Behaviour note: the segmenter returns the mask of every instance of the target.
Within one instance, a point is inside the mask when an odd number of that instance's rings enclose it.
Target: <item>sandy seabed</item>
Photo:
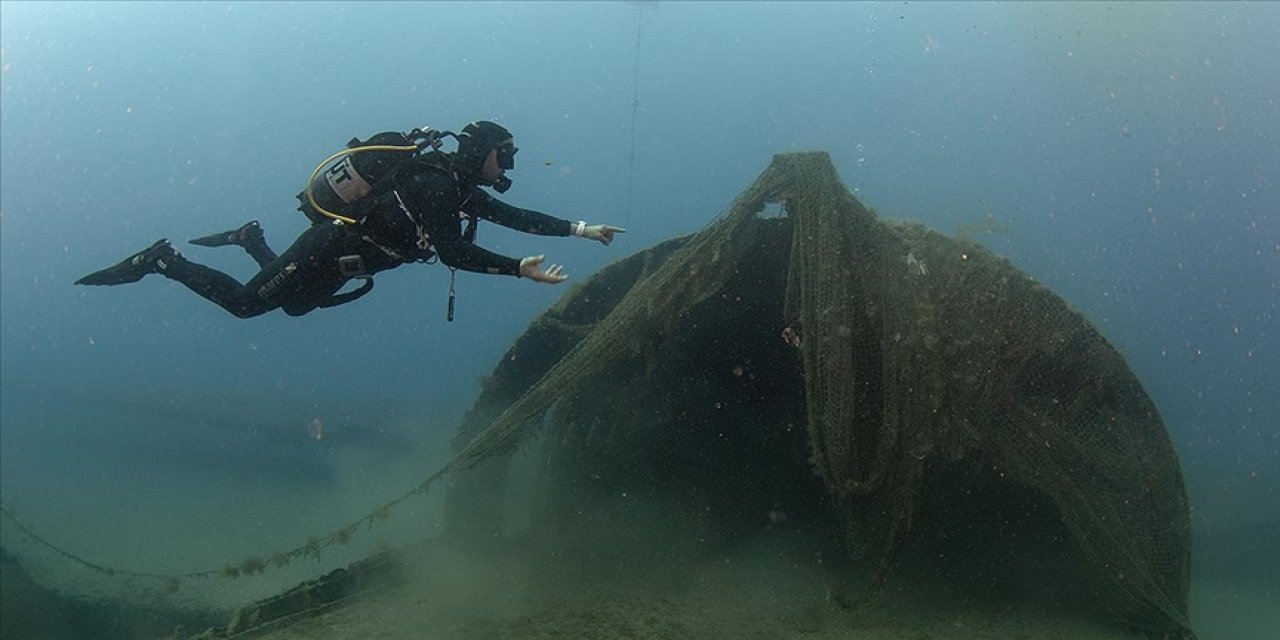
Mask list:
[[[556,639],[855,638],[868,640],[1019,639],[1140,639],[1098,613],[1086,595],[1056,582],[1052,572],[996,593],[935,575],[931,562],[905,563],[870,604],[850,610],[835,603],[842,590],[794,538],[775,534],[729,550],[691,554],[652,548],[642,552],[610,555],[607,548],[555,557],[507,543],[484,551],[429,547],[403,568],[401,583],[253,637],[269,639]],[[95,561],[114,566],[164,572],[214,568],[288,547],[365,514],[371,506],[396,495],[443,461],[446,434],[419,439],[422,421],[408,418],[394,425],[317,442],[307,439],[306,420],[291,420],[284,440],[258,468],[243,462],[250,443],[224,453],[222,433],[209,426],[211,440],[182,459],[136,450],[144,432],[113,450],[114,440],[84,444],[83,415],[47,416],[34,441],[7,434],[3,470],[6,499],[19,503],[26,520],[57,543]],[[40,583],[71,596],[122,600],[226,612],[363,557],[380,544],[401,545],[438,533],[439,491],[398,508],[394,517],[347,548],[251,579],[187,581],[177,593],[165,593],[158,583],[131,584],[117,577],[96,575],[25,541],[6,524],[6,541]],[[1261,584],[1202,580],[1193,586],[1191,617],[1201,640],[1269,640],[1280,635],[1280,576]],[[127,428],[144,431],[137,421],[94,427],[120,439]]]
[[[870,640],[1013,639],[1139,639],[1076,607],[1079,602],[1060,606],[1035,601],[1003,602],[985,598],[957,599],[946,585],[895,581],[869,604],[851,610],[834,603],[833,590],[840,588],[824,580],[821,573],[779,549],[756,548],[742,555],[672,564],[656,558],[649,565],[637,560],[598,563],[570,562],[509,550],[472,551],[432,550],[406,568],[409,578],[399,585],[362,596],[355,601],[259,636],[271,640],[390,639],[670,639],[734,638],[743,639],[803,638],[810,640],[857,638]]]
[[[687,590],[648,589],[641,586],[601,588],[585,583],[562,589],[478,592],[429,581],[362,597],[354,603],[258,636],[268,640],[332,640],[356,638],[395,640],[545,640],[575,638],[609,640],[757,639],[962,640],[1068,640],[1136,639],[1145,637],[1118,629],[1108,622],[1043,608],[1025,607],[967,609],[953,602],[927,602],[927,598],[893,594],[853,611],[833,605],[819,592],[773,602],[759,594],[738,594],[726,583],[721,592],[705,583]],[[1197,587],[1196,625],[1200,640],[1269,640],[1280,635],[1280,597],[1275,593],[1261,593],[1228,585],[1210,584]]]

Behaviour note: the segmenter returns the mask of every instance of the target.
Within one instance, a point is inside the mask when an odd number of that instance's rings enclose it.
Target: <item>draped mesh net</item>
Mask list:
[[[1058,511],[1089,565],[1103,605],[1122,621],[1153,632],[1190,635],[1187,613],[1190,538],[1188,504],[1177,458],[1155,407],[1120,355],[1079,312],[1006,261],[975,244],[946,237],[918,225],[888,222],[862,206],[842,185],[826,153],[781,154],[723,215],[698,234],[662,245],[609,268],[573,292],[535,322],[494,373],[459,431],[453,469],[460,470],[448,498],[454,520],[492,500],[508,456],[534,429],[600,418],[598,394],[623,362],[644,362],[694,307],[719,294],[757,242],[766,206],[779,208],[790,233],[782,317],[776,320],[802,359],[805,420],[812,463],[839,513],[851,551],[882,558],[881,575],[918,520],[929,460],[971,461],[997,468],[1007,480],[1033,489]],[[640,369],[625,382],[628,389],[676,384],[657,371]],[[598,396],[590,401],[579,396],[587,389]]]

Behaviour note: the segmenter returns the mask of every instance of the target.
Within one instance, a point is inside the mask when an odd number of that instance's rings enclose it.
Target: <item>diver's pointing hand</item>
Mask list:
[[[535,281],[550,284],[557,284],[566,280],[568,276],[564,271],[562,266],[553,264],[544,271],[539,267],[545,259],[544,255],[526,257],[521,260],[519,268],[521,276]]]
[[[613,241],[615,233],[626,233],[625,229],[608,225],[599,224],[595,225],[585,225],[584,222],[580,235],[585,238],[598,241],[605,245],[609,245]]]

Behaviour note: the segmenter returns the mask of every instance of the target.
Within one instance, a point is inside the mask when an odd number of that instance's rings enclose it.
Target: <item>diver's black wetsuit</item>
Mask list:
[[[342,294],[336,294],[348,281],[412,262],[427,262],[435,254],[448,267],[477,272],[519,276],[519,260],[490,252],[463,238],[463,217],[484,218],[516,230],[537,235],[571,236],[571,222],[542,213],[514,207],[498,200],[460,176],[437,156],[431,161],[421,159],[408,162],[393,175],[386,191],[372,199],[368,213],[355,225],[325,223],[312,225],[278,258],[258,235],[243,244],[262,269],[244,285],[226,274],[179,257],[170,261],[162,273],[242,319],[280,308],[295,316],[350,301],[366,293],[373,283],[369,279],[361,288]]]

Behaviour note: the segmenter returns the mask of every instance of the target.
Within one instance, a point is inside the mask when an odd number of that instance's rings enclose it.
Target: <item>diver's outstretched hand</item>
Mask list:
[[[608,225],[600,224],[595,225],[584,225],[582,229],[581,236],[585,238],[597,241],[607,246],[613,241],[615,233],[626,233],[625,229]]]
[[[543,271],[540,266],[545,259],[544,255],[526,257],[521,260],[519,268],[521,276],[535,281],[550,284],[557,284],[567,280],[568,276],[564,271],[562,266],[554,264]]]

